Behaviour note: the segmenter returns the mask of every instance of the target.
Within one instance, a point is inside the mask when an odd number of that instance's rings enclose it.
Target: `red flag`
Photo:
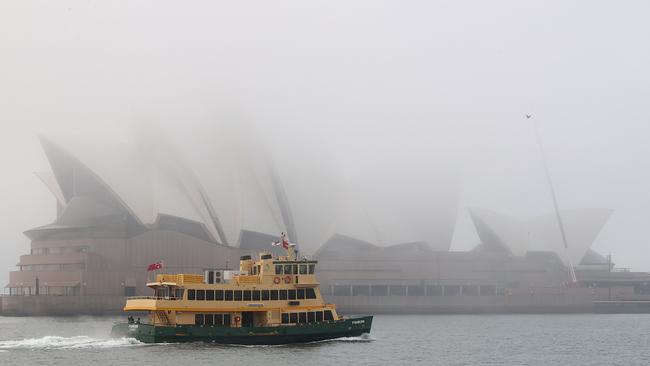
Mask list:
[[[161,262],[156,262],[158,263],[153,263],[149,265],[148,266],[147,271],[154,271],[162,268],[163,266]]]

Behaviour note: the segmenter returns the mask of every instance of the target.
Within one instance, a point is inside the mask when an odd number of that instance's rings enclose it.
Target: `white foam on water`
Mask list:
[[[122,338],[102,339],[85,336],[66,337],[54,336],[46,336],[41,338],[32,338],[17,340],[0,341],[0,352],[13,349],[71,349],[94,348],[108,348],[134,346],[144,344],[133,338]]]
[[[318,342],[371,342],[375,340],[375,339],[371,337],[369,333],[365,333],[360,336],[354,337],[343,337],[326,340],[320,341]]]

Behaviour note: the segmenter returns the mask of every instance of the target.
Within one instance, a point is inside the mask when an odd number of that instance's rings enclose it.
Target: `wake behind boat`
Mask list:
[[[356,337],[371,331],[372,316],[342,317],[337,313],[335,304],[324,304],[315,275],[316,260],[297,260],[294,248],[283,234],[281,243],[287,251],[287,255],[274,258],[272,254],[263,252],[256,261],[249,256],[240,257],[240,271],[206,270],[203,275],[191,274],[158,274],[155,281],[146,285],[154,290],[154,296],[128,298],[124,310],[128,312],[147,312],[146,322],[134,321],[130,315],[128,322],[114,324],[111,334],[116,337],[132,337],[146,343],[165,342],[187,342],[200,341],[229,344],[264,345],[311,342],[344,337]]]

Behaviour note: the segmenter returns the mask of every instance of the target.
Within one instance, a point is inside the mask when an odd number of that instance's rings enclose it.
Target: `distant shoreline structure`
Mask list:
[[[221,217],[193,172],[170,149],[144,154],[135,146],[101,147],[88,141],[91,152],[67,140],[41,136],[41,143],[53,170],[38,175],[56,198],[57,216],[53,223],[25,231],[31,241],[30,252],[20,257],[17,271],[12,271],[2,299],[2,315],[99,315],[120,313],[126,296],[148,296],[146,269],[148,264],[164,260],[166,269],[178,273],[200,273],[207,268],[229,269],[241,256],[275,248],[270,245],[278,236],[243,225],[237,228],[237,240],[227,239]],[[650,311],[642,302],[650,300],[650,274],[643,272],[616,271],[610,259],[589,248],[612,212],[606,209],[562,210],[571,247],[567,253],[575,267],[577,279],[575,286],[567,286],[567,259],[552,214],[525,221],[516,220],[486,209],[469,208],[470,214],[481,242],[472,250],[465,252],[449,252],[449,223],[440,224],[432,217],[430,222],[445,240],[438,243],[419,241],[381,247],[337,229],[312,256],[320,262],[319,279],[325,300],[336,302],[342,311],[384,313],[478,313],[595,312],[607,307],[625,312]],[[292,216],[301,214],[289,205],[292,192],[284,189],[285,182],[268,165],[262,177],[267,206],[274,205],[278,224],[301,237],[309,236]],[[356,204],[350,197],[346,207]],[[372,222],[364,229],[373,229]]]

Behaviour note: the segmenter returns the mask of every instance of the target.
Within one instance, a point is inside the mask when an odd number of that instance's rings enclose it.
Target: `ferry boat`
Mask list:
[[[128,312],[147,313],[146,319],[134,321],[132,316],[128,316],[129,322],[114,324],[112,331],[113,337],[132,337],[146,343],[167,342],[192,342],[201,341],[226,344],[265,345],[312,342],[343,337],[356,337],[370,332],[373,316],[343,317],[338,314],[334,304],[326,304],[323,300],[315,274],[316,261],[296,258],[294,247],[284,245],[288,255],[276,257],[267,252],[261,253],[256,261],[250,256],[241,256],[239,271],[206,270],[203,274],[158,274],[154,282],[146,283],[154,292],[154,296],[128,297],[124,310]]]

